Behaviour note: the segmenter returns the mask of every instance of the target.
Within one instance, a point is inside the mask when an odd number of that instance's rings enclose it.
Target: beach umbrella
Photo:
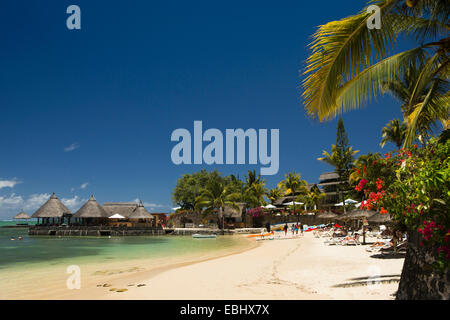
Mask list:
[[[352,199],[348,199],[343,202],[341,202],[334,205],[337,206],[343,206],[345,202],[345,205],[353,204],[357,204],[359,202]]]
[[[318,218],[330,220],[332,220],[336,219],[340,216],[332,212],[325,212],[327,213],[323,213],[318,216]]]
[[[356,209],[351,211],[347,214],[346,215],[351,219],[357,219],[368,218],[372,216],[378,212],[371,210],[369,210]]]
[[[295,202],[292,201],[290,202],[282,204],[286,206],[291,206],[295,204],[294,203],[296,204],[295,205],[301,205],[305,203],[299,202]]]
[[[372,210],[368,210],[356,209],[351,211],[345,215],[347,220],[357,220],[366,219],[372,216],[378,212]],[[363,244],[365,244],[365,229],[363,224]]]
[[[111,216],[110,215],[109,219],[125,219],[125,217],[119,214],[115,214]]]
[[[377,212],[371,216],[367,219],[369,223],[379,223],[379,224],[383,223],[390,224],[388,223],[393,223],[393,221],[389,214],[382,214],[378,212]]]
[[[271,204],[269,204],[264,207],[264,208],[269,209],[273,209],[277,207]]]
[[[176,211],[182,208],[180,207],[176,207],[171,209],[174,211]]]

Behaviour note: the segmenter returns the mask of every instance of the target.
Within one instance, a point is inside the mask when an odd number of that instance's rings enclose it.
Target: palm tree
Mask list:
[[[307,193],[307,183],[306,181],[301,179],[301,175],[295,172],[291,172],[287,174],[285,174],[285,179],[278,184],[278,187],[282,190],[283,190],[285,195],[290,195],[290,194],[294,196],[293,204],[294,214],[295,212],[295,197],[298,193],[305,194]]]
[[[446,105],[445,100],[449,90],[449,82],[436,76],[435,69],[439,67],[439,64],[435,63],[433,57],[424,57],[418,61],[413,61],[401,76],[397,75],[391,80],[384,83],[383,92],[388,92],[396,98],[402,103],[401,107],[404,117],[406,123],[404,131],[404,146],[410,146],[417,136],[423,144],[425,139],[433,129],[437,128],[438,120],[445,128],[449,113],[448,96]],[[424,60],[428,61],[428,66]],[[427,70],[430,72],[423,72]]]
[[[266,194],[266,196],[269,200],[272,205],[273,205],[276,200],[280,198],[283,194],[283,192],[281,189],[277,188],[272,188],[274,189],[270,189]]]
[[[407,134],[407,125],[402,122],[398,119],[392,119],[382,130],[382,139],[379,145],[383,148],[387,142],[393,142],[399,150],[402,146]]]
[[[353,166],[353,158],[359,151],[355,150],[350,146],[343,150],[335,145],[332,145],[331,153],[324,150],[323,153],[323,157],[318,158],[317,160],[324,162],[334,167],[335,171],[338,175],[340,184],[345,184],[349,177],[350,170]],[[342,192],[344,188],[342,188],[338,183],[338,190],[339,198],[344,202],[344,197]],[[346,208],[344,204],[344,213],[346,212]]]
[[[264,196],[267,192],[267,189],[265,187],[266,183],[264,179],[261,178],[261,175],[256,175],[256,170],[250,171],[250,169],[245,177],[245,183],[243,189],[243,200],[251,207],[255,207],[260,206],[265,204]]]
[[[404,0],[369,1],[368,5],[376,4],[380,9],[382,28],[374,31],[367,27],[372,15],[365,7],[359,14],[336,21],[333,21],[319,27],[310,45],[311,53],[306,62],[305,78],[302,84],[305,109],[309,115],[322,121],[330,119],[347,110],[361,107],[378,95],[385,92],[386,84],[401,78],[417,61],[422,61],[425,68],[421,69],[409,98],[407,120],[410,129],[405,143],[410,144],[414,139],[421,118],[428,122],[437,120],[443,113],[448,112],[450,103],[448,91],[443,95],[435,94],[439,87],[445,87],[449,72],[448,48],[450,44],[449,29],[447,22],[450,10],[447,0],[422,0],[406,6]],[[414,48],[391,55],[397,43],[396,39],[403,35],[414,35],[420,45]]]
[[[224,234],[224,209],[226,206],[234,208],[239,209],[239,207],[236,202],[240,198],[240,194],[236,193],[230,193],[229,188],[225,186],[222,182],[216,180],[212,180],[203,191],[201,195],[196,198],[196,209],[203,209],[203,212],[218,212],[218,217],[222,216],[222,228]]]
[[[312,189],[309,191],[304,195],[300,195],[297,200],[303,201],[306,205],[310,207],[313,206],[316,208],[319,206],[322,199],[325,195],[325,194],[320,192],[320,190],[316,189]]]

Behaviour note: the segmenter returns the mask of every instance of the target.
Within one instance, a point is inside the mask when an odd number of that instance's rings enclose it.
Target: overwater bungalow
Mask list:
[[[72,212],[59,200],[57,196],[53,193],[48,201],[41,206],[31,217],[37,219],[37,224],[48,225],[59,225],[69,223],[72,216]]]
[[[110,236],[145,235],[158,235],[165,234],[164,229],[158,224],[154,223],[154,217],[147,211],[142,203],[106,203],[102,207],[93,196],[73,215],[58,199],[54,194],[33,216],[34,218],[43,219],[41,224],[29,227],[29,235],[85,236],[101,236],[106,235]],[[67,224],[64,223],[66,217],[67,219]]]
[[[110,219],[109,224],[113,226],[140,227],[151,227],[156,226],[155,220],[153,216],[146,210],[141,200],[138,204],[134,202],[108,202],[103,204],[103,208],[106,210],[111,218],[114,215],[119,215],[123,217],[122,219]]]

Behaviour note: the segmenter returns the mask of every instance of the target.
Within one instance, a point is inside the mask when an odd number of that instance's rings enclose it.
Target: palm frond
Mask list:
[[[380,7],[383,24],[381,29],[370,30],[367,26],[367,22],[371,15],[364,10],[359,14],[337,21],[333,21],[319,27],[317,31],[313,36],[313,40],[309,47],[312,53],[306,61],[307,65],[305,73],[306,77],[302,84],[304,89],[303,96],[307,113],[313,117],[318,117],[321,121],[335,116],[343,109],[335,109],[338,90],[342,85],[355,77],[363,70],[371,66],[374,59],[378,61],[383,60],[396,43],[395,35],[398,31],[397,16],[393,11],[399,0],[383,0],[381,1],[372,1],[368,4],[375,4]]]

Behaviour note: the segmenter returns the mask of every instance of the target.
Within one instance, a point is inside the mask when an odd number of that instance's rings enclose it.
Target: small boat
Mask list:
[[[216,238],[216,235],[214,234],[193,234],[192,237],[195,238]]]

